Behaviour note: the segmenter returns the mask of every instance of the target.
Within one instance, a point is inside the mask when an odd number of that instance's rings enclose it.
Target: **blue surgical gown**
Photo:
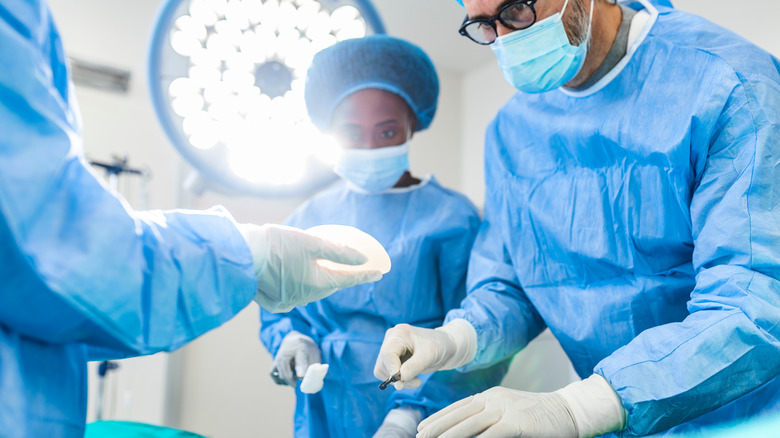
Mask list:
[[[136,212],[99,182],[84,160],[79,123],[65,55],[47,5],[40,1],[22,0],[0,2],[0,156],[0,355],[0,436],[14,438],[31,437],[66,438],[83,436],[86,417],[86,362],[89,351],[105,350],[118,357],[146,354],[175,348],[227,320],[250,302],[256,290],[250,251],[227,213],[218,209],[200,215],[184,212]]]
[[[537,95],[515,94],[487,128],[485,156],[486,192],[485,217],[470,260],[468,298],[446,318],[467,318],[478,331],[478,355],[467,370],[513,354],[549,326],[582,377],[596,373],[608,379],[627,409],[627,426],[621,436],[644,436],[680,425],[677,430],[694,430],[704,424],[730,421],[780,409],[780,215],[780,61],[744,39],[701,18],[668,8],[660,8],[660,15],[628,59],[592,89],[578,94],[559,90]]]
[[[469,254],[479,226],[479,217],[472,204],[462,195],[444,188],[432,178],[417,186],[376,194],[359,193],[340,183],[310,199],[292,214],[286,224],[304,229],[321,224],[352,225],[375,237],[387,250],[392,262],[392,270],[378,282],[346,289],[321,301],[297,308],[284,316],[261,311],[262,325],[261,338],[271,353],[275,356],[285,335],[294,330],[313,338],[322,351],[322,362],[330,364],[322,392],[308,396],[296,389],[295,437],[368,437],[375,433],[389,410],[398,407],[417,408],[426,416],[464,397],[499,384],[506,370],[505,363],[463,376],[454,371],[422,376],[423,384],[419,389],[397,391],[391,386],[383,391],[378,389],[379,382],[372,373],[386,330],[400,323],[431,328],[440,326],[447,311],[457,306],[465,296],[465,280]]]

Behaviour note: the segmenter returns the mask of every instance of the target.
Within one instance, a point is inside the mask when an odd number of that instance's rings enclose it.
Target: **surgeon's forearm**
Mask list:
[[[448,370],[457,368],[465,365],[473,361],[477,350],[477,333],[473,326],[466,320],[462,319],[454,319],[436,330],[446,334],[450,340],[450,344],[452,349],[446,362],[444,362],[440,368],[442,370]]]
[[[142,353],[172,349],[226,320],[248,303],[256,291],[250,252],[231,218],[224,211],[190,215],[179,212],[135,212],[97,180],[83,157],[77,109],[60,40],[45,4],[17,2],[22,15],[0,15],[0,52],[12,68],[0,68],[0,256],[0,277],[4,282],[0,300],[0,323],[26,336],[46,342],[81,342]]]
[[[524,294],[516,296],[505,293],[500,293],[487,289],[480,289],[471,293],[462,303],[461,308],[452,310],[446,315],[445,324],[458,318],[469,322],[477,335],[476,350],[473,359],[458,370],[465,372],[490,366],[513,355],[522,349],[546,327],[543,321]],[[495,315],[506,315],[500,319]]]

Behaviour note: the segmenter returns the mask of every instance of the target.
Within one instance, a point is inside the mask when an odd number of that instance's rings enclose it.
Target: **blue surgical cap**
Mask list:
[[[305,89],[305,99],[308,112],[313,123],[322,131],[328,131],[333,112],[339,103],[355,92],[366,89],[381,89],[398,95],[407,103],[416,117],[415,130],[420,131],[428,128],[436,112],[439,90],[439,80],[432,62],[422,49],[406,41],[385,35],[373,35],[362,38],[345,40],[323,50],[316,54],[308,71]]]

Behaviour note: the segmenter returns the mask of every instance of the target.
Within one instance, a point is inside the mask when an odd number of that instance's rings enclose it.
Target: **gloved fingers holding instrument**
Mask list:
[[[453,369],[472,361],[476,352],[477,335],[475,329],[466,320],[456,319],[442,327],[434,329],[428,329],[411,326],[407,324],[400,324],[387,331],[374,368],[374,376],[383,381],[391,381],[396,389],[415,388],[422,383],[417,376],[441,370]],[[394,375],[398,380],[393,379]]]
[[[305,375],[307,370],[311,364],[321,363],[321,353],[319,347],[313,339],[296,331],[292,331],[285,336],[274,358],[273,367],[271,371],[271,376],[276,384],[296,387],[298,379],[302,379]]]

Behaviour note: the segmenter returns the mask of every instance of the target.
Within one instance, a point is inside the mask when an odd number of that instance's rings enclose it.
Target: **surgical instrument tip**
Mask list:
[[[392,376],[388,379],[384,381],[379,385],[379,389],[381,390],[385,390],[390,384],[400,380],[400,372],[399,372]]]

